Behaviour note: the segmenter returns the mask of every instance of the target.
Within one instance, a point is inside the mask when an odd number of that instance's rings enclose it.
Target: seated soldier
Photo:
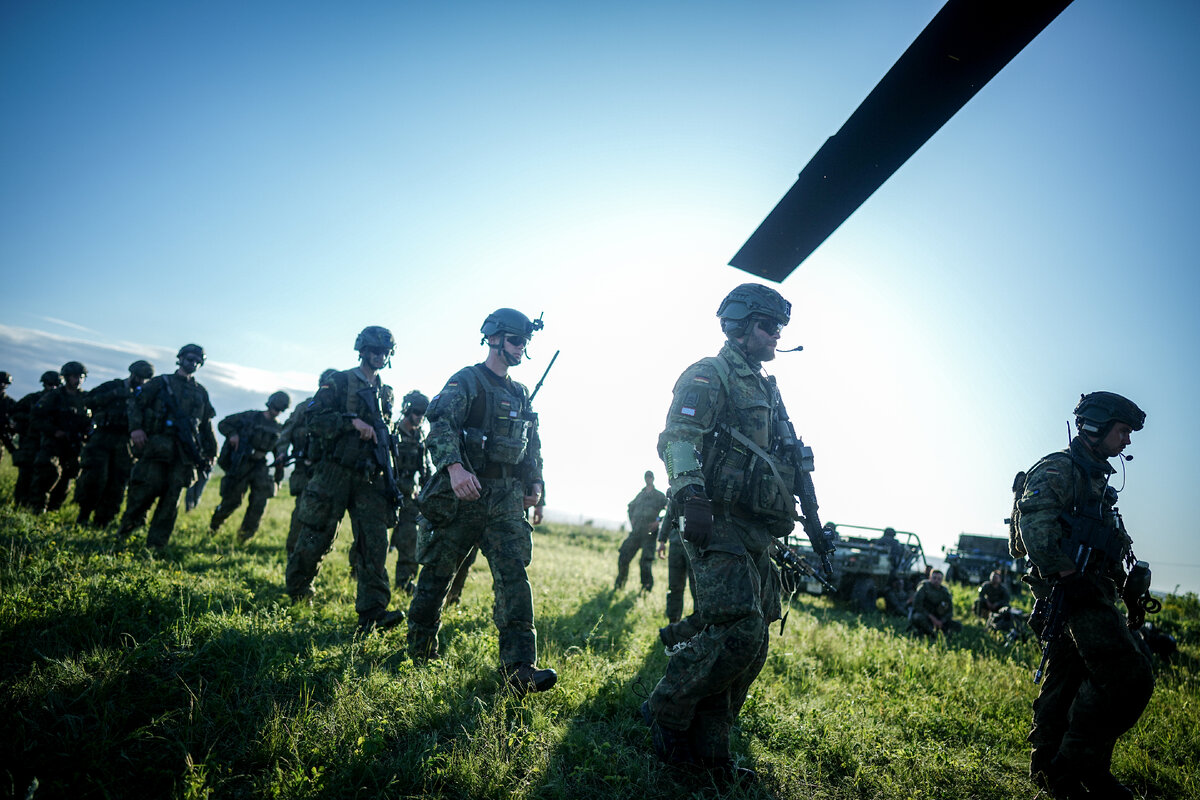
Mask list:
[[[986,621],[991,614],[1010,604],[1011,598],[1009,589],[1003,584],[1001,571],[992,571],[989,580],[980,586],[978,597],[973,606],[975,614]]]
[[[910,623],[918,631],[931,636],[941,632],[947,636],[961,629],[961,623],[952,619],[953,605],[951,593],[943,583],[943,571],[933,569],[929,578],[920,584],[914,597]]]

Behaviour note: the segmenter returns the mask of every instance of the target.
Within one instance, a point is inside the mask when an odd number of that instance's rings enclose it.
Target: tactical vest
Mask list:
[[[114,431],[128,431],[128,403],[133,394],[126,386],[123,378],[105,382],[87,395],[87,402],[93,413],[93,420],[96,428]]]
[[[768,519],[791,520],[795,518],[795,500],[791,490],[795,483],[795,470],[791,465],[771,455],[775,435],[784,418],[782,401],[773,377],[765,379],[762,393],[731,392],[731,370],[723,358],[710,357],[704,359],[718,374],[727,402],[712,435],[705,437],[701,463],[707,489],[713,502],[730,510]]]
[[[503,387],[480,373],[485,367],[476,366],[463,372],[474,385],[467,388],[474,398],[463,429],[462,453],[477,474],[484,473],[489,465],[514,466],[521,464],[525,457],[536,418],[528,409],[528,403],[524,387],[512,381],[505,381]]]
[[[342,415],[347,418],[356,417],[372,426],[379,416],[386,428],[391,428],[392,394],[390,387],[380,383],[377,400],[369,405],[363,402],[358,390],[351,390],[351,371],[338,372],[332,377],[333,390],[338,397]],[[375,444],[361,439],[356,429],[340,430],[336,435],[321,444],[321,457],[353,469],[377,465],[374,453]],[[368,386],[374,394],[376,387]],[[374,405],[378,401],[378,411]],[[356,378],[352,383],[359,384]]]

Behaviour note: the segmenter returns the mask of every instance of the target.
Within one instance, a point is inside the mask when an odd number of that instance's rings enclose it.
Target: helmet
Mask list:
[[[354,350],[361,353],[364,349],[371,348],[380,349],[390,356],[395,350],[395,340],[389,329],[379,326],[368,326],[361,331],[355,339]]]
[[[286,392],[280,391],[276,391],[270,395],[266,404],[268,408],[282,412],[290,406],[290,397]]]
[[[723,320],[741,321],[753,315],[764,316],[775,320],[781,325],[786,325],[790,320],[791,304],[776,291],[764,285],[748,283],[740,285],[731,291],[723,300],[716,315]]]
[[[531,338],[534,332],[543,328],[544,324],[541,318],[532,321],[522,313],[512,308],[500,308],[490,314],[483,323],[480,330],[485,339],[497,334],[509,334]]]
[[[1133,402],[1118,394],[1100,391],[1081,396],[1080,400],[1073,412],[1076,418],[1076,426],[1079,431],[1105,436],[1112,422],[1119,421],[1130,425],[1134,431],[1140,431],[1144,425],[1146,414]]]
[[[129,372],[136,377],[144,380],[148,380],[153,377],[154,373],[153,365],[144,360],[138,360],[129,365]]]
[[[891,527],[887,527],[882,531],[882,536],[887,537],[895,537],[896,533],[895,529]]]
[[[12,383],[12,379],[9,373],[5,371],[0,371],[0,385],[4,386],[8,386]]]
[[[87,369],[81,362],[75,361],[69,361],[63,365],[60,372],[62,376],[79,376],[83,377],[87,375]]]
[[[41,375],[39,380],[43,384],[52,384],[55,386],[61,385],[61,379],[60,374],[56,371],[46,371]]]
[[[205,354],[202,347],[194,343],[185,345],[177,352],[177,360],[181,360],[186,355],[193,355],[198,356],[200,365],[205,364]]]
[[[334,375],[339,371],[334,368],[328,368],[322,372],[319,378],[319,387],[323,386],[329,383]]]
[[[418,390],[412,390],[403,397],[401,410],[403,414],[412,411],[423,414],[427,411],[429,404],[429,398]]]

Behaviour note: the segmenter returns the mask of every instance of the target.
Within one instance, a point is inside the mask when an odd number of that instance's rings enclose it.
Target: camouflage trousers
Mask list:
[[[126,507],[119,529],[119,536],[125,537],[144,524],[151,505],[157,504],[147,532],[147,546],[154,548],[166,547],[177,519],[180,494],[195,480],[196,472],[192,465],[179,460],[142,459],[134,465],[127,494]]]
[[[33,465],[33,479],[29,491],[29,500],[28,505],[36,514],[47,510],[54,511],[61,508],[67,497],[71,481],[80,473],[80,449],[78,445],[54,443],[48,446],[43,446],[38,452]]]
[[[437,530],[423,529],[418,544],[418,559],[422,567],[408,615],[408,652],[417,659],[437,657],[442,606],[451,581],[474,547],[478,546],[487,560],[492,574],[494,593],[493,620],[498,630],[500,662],[505,666],[536,663],[536,634],[531,590],[526,571],[532,556],[532,528],[526,519],[522,503],[523,487],[521,481],[510,479],[482,479],[482,495],[477,501],[460,501],[455,521]]]
[[[1109,580],[1088,577],[1067,598],[1066,630],[1050,647],[1047,669],[1039,696],[1033,704],[1033,723],[1028,739],[1032,745],[1031,774],[1040,771],[1058,754],[1088,769],[1107,770],[1116,739],[1138,721],[1154,690],[1150,659],[1138,646],[1115,602],[1115,589]]]
[[[409,499],[397,515],[397,520],[392,532],[390,544],[397,552],[397,557],[394,580],[396,586],[401,587],[416,577],[419,567],[416,557],[417,535],[418,526],[417,519],[417,510],[415,502]]]
[[[119,512],[134,464],[128,432],[120,429],[102,428],[94,431],[81,455],[81,472],[76,481],[74,499],[79,508],[79,522],[85,522],[94,514],[93,522],[98,526],[104,526],[114,520]]]
[[[316,465],[299,503],[297,538],[287,560],[286,583],[288,594],[295,598],[313,594],[313,582],[320,571],[322,561],[332,548],[340,521],[345,513],[349,512],[353,537],[351,561],[356,567],[357,591],[355,608],[360,615],[376,617],[387,609],[390,599],[386,562],[391,508],[382,474],[369,478],[362,473],[332,462],[321,462]]]
[[[257,460],[239,470],[237,474],[231,475],[227,473],[222,479],[220,485],[221,501],[214,511],[210,524],[211,529],[215,531],[241,504],[245,493],[249,488],[249,499],[246,511],[240,526],[241,538],[248,539],[258,530],[269,499],[275,495],[276,486],[265,460]]]
[[[654,584],[652,569],[654,563],[657,543],[656,536],[650,532],[650,524],[633,525],[629,535],[620,546],[618,556],[618,570],[614,588],[623,588],[627,580],[629,567],[636,554],[641,553],[639,561],[641,588],[647,591],[652,590]]]
[[[768,653],[768,624],[781,616],[779,576],[765,549],[748,550],[742,542],[766,538],[743,535],[755,526],[750,521],[717,517],[714,521],[713,543],[703,551],[688,543],[683,543],[693,570],[698,605],[696,612],[676,625],[692,634],[683,648],[671,656],[664,674],[648,699],[651,714],[660,726],[686,733],[693,753],[699,759],[716,763],[729,760],[729,736],[753,681],[762,669]]]
[[[38,446],[36,442],[31,441],[27,444],[21,444],[12,456],[13,464],[17,469],[17,478],[14,486],[13,501],[15,505],[26,507],[30,505],[31,497],[31,490],[35,474],[34,463],[37,454]],[[32,437],[25,436],[23,439]]]
[[[669,622],[678,622],[683,615],[685,589],[690,589],[693,609],[697,608],[696,583],[689,564],[685,547],[682,541],[676,540],[670,543],[668,553],[668,588],[666,598],[666,615]]]
[[[288,536],[286,542],[286,554],[290,555],[294,548],[296,540],[299,534],[300,526],[298,521],[303,492],[311,477],[313,465],[299,461],[293,466],[293,471],[289,479],[289,490],[292,496],[296,498],[290,519]],[[336,535],[336,524],[333,535]]]

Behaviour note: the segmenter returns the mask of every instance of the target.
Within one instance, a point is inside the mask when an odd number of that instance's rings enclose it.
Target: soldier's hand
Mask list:
[[[463,467],[461,463],[456,462],[447,468],[452,490],[458,499],[470,501],[476,500],[480,498],[481,485],[477,477]]]
[[[667,542],[659,542],[657,549],[657,555],[659,559],[663,559],[667,558]]]
[[[362,441],[376,442],[376,436],[374,428],[362,420],[356,417],[351,420],[354,427],[357,431]]]
[[[145,446],[147,439],[145,432],[141,429],[130,431],[130,436],[131,442],[134,448],[139,450]]]
[[[538,483],[532,483],[527,490],[527,494],[524,495],[523,502],[523,508],[527,510],[532,507],[536,507],[539,503],[542,493],[542,485]]]
[[[543,520],[543,516],[544,506],[540,505],[534,505],[533,508],[532,520],[531,521],[533,525],[541,524]]]
[[[704,497],[694,496],[687,499],[684,504],[684,527],[682,533],[683,539],[703,550],[711,541],[713,529],[713,514],[711,501]]]

